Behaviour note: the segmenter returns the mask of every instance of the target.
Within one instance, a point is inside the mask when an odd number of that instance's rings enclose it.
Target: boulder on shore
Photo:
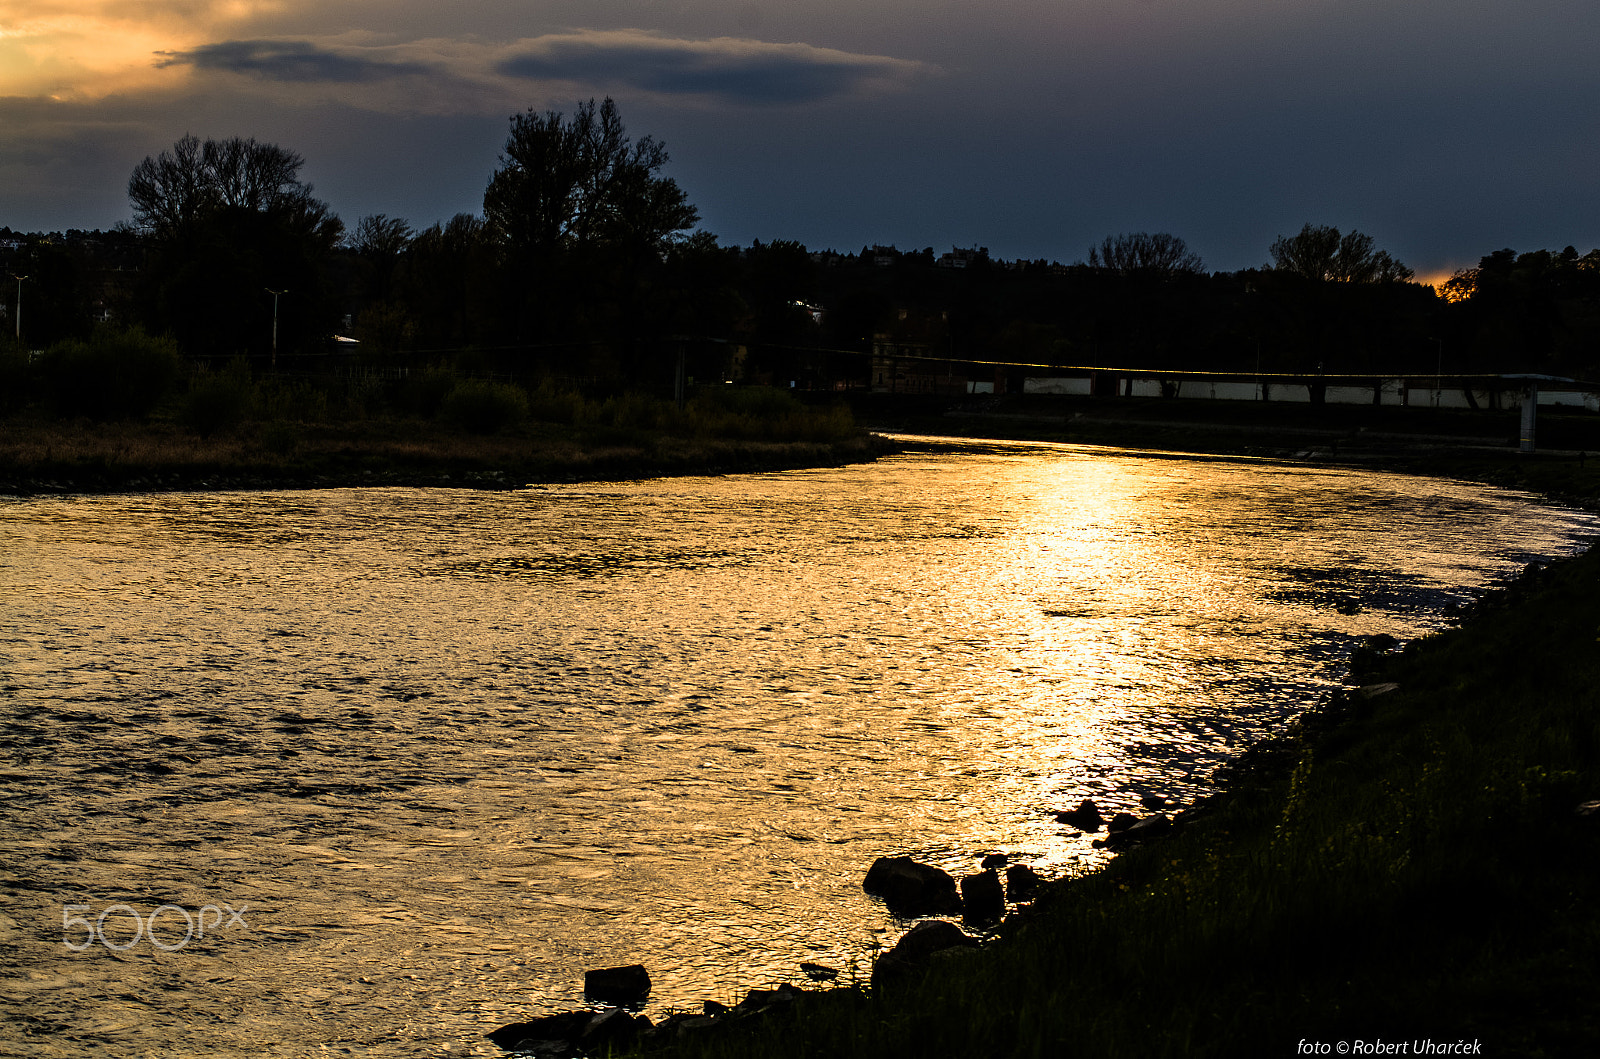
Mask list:
[[[952,923],[942,920],[931,920],[917,924],[874,964],[871,983],[876,990],[889,982],[902,981],[927,968],[935,954],[947,950],[975,947],[979,943]]]
[[[960,883],[963,919],[967,924],[982,926],[998,922],[1005,915],[1005,894],[997,872],[993,868],[963,877]]]
[[[1114,835],[1130,828],[1139,822],[1139,818],[1128,812],[1119,812],[1114,815],[1107,827],[1108,835]]]
[[[917,862],[908,857],[880,857],[874,862],[863,883],[864,892],[882,897],[893,915],[910,918],[928,915],[961,915],[962,904],[955,879],[942,869]]]
[[[581,1054],[599,1054],[631,1045],[641,1033],[651,1028],[651,1021],[643,1016],[635,1016],[616,1006],[598,1012],[583,1010],[571,1011],[505,1026],[485,1036],[503,1048],[532,1054],[543,1059],[564,1059]]]
[[[1141,819],[1129,819],[1132,821],[1121,826],[1114,825],[1104,840],[1097,840],[1094,844],[1098,847],[1113,849],[1125,848],[1167,833],[1173,829],[1173,820],[1163,813]]]
[[[1006,871],[1006,889],[1008,898],[1013,902],[1029,901],[1036,896],[1043,880],[1030,866],[1019,864],[1009,866]]]

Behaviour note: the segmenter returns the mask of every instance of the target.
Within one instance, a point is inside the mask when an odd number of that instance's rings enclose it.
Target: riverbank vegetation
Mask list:
[[[1096,875],[1056,884],[987,944],[934,960],[925,974],[891,989],[814,991],[758,1017],[676,1037],[675,1056],[1212,1056],[1305,1054],[1304,1041],[1331,1055],[1340,1042],[1480,1042],[1482,1055],[1590,1055],[1600,1043],[1600,1012],[1591,1001],[1600,985],[1600,726],[1600,552],[1535,571],[1483,598],[1461,628],[1423,639],[1394,653],[1368,652],[1359,679],[1369,688],[1318,705],[1284,735],[1253,748],[1224,778],[1220,793],[1171,836],[1122,855]]]
[[[629,391],[591,395],[545,383],[529,388],[512,379],[471,373],[444,362],[417,371],[311,376],[256,374],[242,357],[210,369],[186,366],[171,342],[138,331],[103,328],[86,341],[65,341],[32,361],[12,365],[9,414],[0,416],[0,492],[28,493],[78,490],[367,484],[468,484],[497,487],[575,478],[616,478],[835,464],[873,458],[887,446],[858,428],[847,405],[807,404],[771,388],[705,387],[679,402]]]

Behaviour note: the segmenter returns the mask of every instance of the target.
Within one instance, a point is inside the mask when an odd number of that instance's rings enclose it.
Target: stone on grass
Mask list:
[[[913,976],[914,972],[925,971],[935,954],[946,950],[974,947],[979,943],[952,923],[942,920],[930,920],[918,924],[898,941],[895,946],[876,961],[872,974],[872,985],[876,989],[889,982],[901,981]]]

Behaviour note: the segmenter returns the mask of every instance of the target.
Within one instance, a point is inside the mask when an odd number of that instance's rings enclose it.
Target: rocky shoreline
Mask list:
[[[874,960],[869,984],[874,995],[913,983],[935,966],[983,946],[996,943],[1065,896],[1077,878],[1049,880],[1000,852],[984,857],[978,872],[957,878],[942,869],[905,856],[883,856],[874,861],[862,881],[862,890],[880,899],[895,918],[916,922]],[[577,1059],[616,1051],[655,1050],[710,1031],[739,1026],[747,1028],[763,1016],[783,1011],[802,997],[861,996],[861,983],[837,985],[838,970],[804,962],[799,968],[821,988],[808,991],[787,983],[774,989],[752,988],[734,1007],[706,999],[700,1011],[674,1012],[657,1023],[637,1011],[649,998],[650,978],[643,965],[591,970],[585,975],[585,997],[598,1006],[570,1010],[500,1027],[485,1036],[510,1051],[546,1059]],[[1162,796],[1146,795],[1139,799],[1149,816],[1120,812],[1107,819],[1093,798],[1052,814],[1057,822],[1087,834],[1106,833],[1092,845],[1119,854],[1161,842],[1210,814],[1238,787],[1256,788],[1268,779],[1284,775],[1301,753],[1319,743],[1348,718],[1367,715],[1375,701],[1399,689],[1399,685],[1387,682],[1343,689],[1324,698],[1293,721],[1285,732],[1254,744],[1214,774],[1216,792],[1182,809]],[[1400,647],[1390,636],[1370,637],[1356,657],[1367,671],[1381,667],[1383,658]],[[1516,590],[1510,586],[1485,598],[1496,600]]]
[[[979,872],[958,879],[941,869],[904,856],[878,857],[862,879],[863,890],[881,899],[895,917],[916,922],[873,962],[870,995],[881,996],[915,984],[930,972],[976,949],[1005,944],[1008,937],[1061,903],[1074,900],[1074,887],[1091,876],[1048,880],[1001,854],[985,856]],[[1106,833],[1092,844],[1118,854],[1156,847],[1220,811],[1233,799],[1255,797],[1293,772],[1297,763],[1338,741],[1349,722],[1371,717],[1402,685],[1379,679],[1389,664],[1412,654],[1418,641],[1406,645],[1384,635],[1369,637],[1351,658],[1352,679],[1374,681],[1350,686],[1322,696],[1278,734],[1256,742],[1213,774],[1215,792],[1183,808],[1152,794],[1139,799],[1148,816],[1122,812],[1107,818],[1092,798],[1053,813],[1057,822],[1088,834]],[[699,1012],[674,1012],[657,1023],[636,1011],[649,997],[649,976],[643,966],[597,970],[586,976],[586,997],[604,1007],[574,1010],[502,1027],[485,1035],[506,1049],[547,1059],[569,1059],[617,1052],[662,1050],[688,1040],[703,1041],[705,1033],[734,1028],[756,1029],[762,1018],[788,1011],[798,1000],[855,1005],[867,999],[861,983],[837,984],[837,970],[804,963],[801,970],[820,987],[811,991],[787,984],[774,989],[752,989],[733,1007],[707,1000]],[[1547,567],[1535,563],[1456,613],[1462,622],[1518,604],[1547,581]],[[597,982],[631,980],[622,990]],[[1600,802],[1591,802],[1587,815],[1600,815]]]

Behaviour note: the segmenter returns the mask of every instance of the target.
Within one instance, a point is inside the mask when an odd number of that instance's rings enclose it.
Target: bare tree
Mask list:
[[[201,142],[193,135],[186,135],[174,144],[173,148],[153,158],[147,156],[134,170],[129,181],[128,191],[136,224],[140,227],[162,232],[174,231],[189,224],[209,206],[214,196]]]
[[[375,260],[389,260],[397,257],[406,249],[415,233],[406,221],[380,213],[363,217],[358,223],[349,242],[350,248],[363,257]]]
[[[1145,275],[1168,277],[1181,273],[1204,273],[1202,258],[1188,249],[1183,239],[1170,234],[1139,232],[1106,238],[1089,252],[1089,264],[1124,276]]]
[[[279,145],[236,137],[220,141],[187,135],[156,157],[147,157],[132,171],[128,191],[136,225],[167,237],[187,227],[214,211],[226,209],[272,214],[297,231],[320,238],[337,237],[342,228],[325,203],[312,197],[312,187],[297,178],[304,157]]]

